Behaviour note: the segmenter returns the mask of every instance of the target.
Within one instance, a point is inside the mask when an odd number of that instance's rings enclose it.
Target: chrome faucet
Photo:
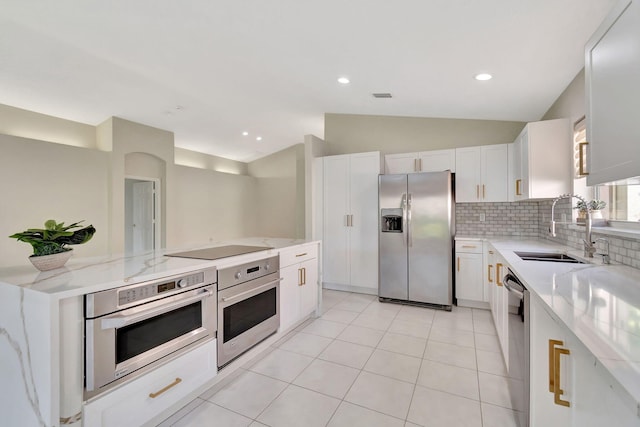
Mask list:
[[[606,238],[597,238],[594,242],[602,241],[606,243],[606,253],[596,253],[596,255],[598,255],[602,256],[603,260],[603,264],[610,264],[610,257],[609,244],[609,240]]]
[[[592,224],[591,213],[589,209],[587,209],[585,223],[585,238],[583,239],[584,247],[584,257],[593,258],[593,256],[596,251],[595,245],[592,239]],[[549,231],[554,238],[556,236],[554,215],[556,203],[562,199],[567,199],[576,198],[581,201],[587,206],[587,203],[585,199],[579,196],[571,194],[563,194],[554,199],[553,202],[551,212],[551,221]]]

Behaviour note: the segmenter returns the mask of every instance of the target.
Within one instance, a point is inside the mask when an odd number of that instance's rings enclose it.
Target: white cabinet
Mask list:
[[[105,427],[138,426],[148,423],[156,424],[179,408],[172,408],[176,403],[197,391],[202,392],[199,388],[214,378],[217,373],[216,354],[216,340],[212,340],[207,343],[112,391],[84,405],[83,414],[83,427]]]
[[[622,388],[577,338],[558,320],[546,311],[544,302],[532,293],[530,302],[530,426],[552,426],[598,427],[606,425],[628,427],[640,425],[640,419],[633,401]]]
[[[314,312],[318,303],[318,277],[317,244],[308,244],[280,251],[280,275],[281,279],[280,286],[280,332],[286,331]]]
[[[456,280],[455,278],[457,304],[460,306],[481,307],[487,304],[484,295],[483,266],[483,249],[482,242],[477,240],[468,240],[456,239]]]
[[[636,177],[629,183],[638,183],[640,174],[640,127],[637,122],[640,109],[640,0],[625,0],[619,2],[587,43],[585,51],[585,65],[587,112],[588,169],[587,184],[589,186]]]
[[[572,143],[571,126],[568,119],[558,119],[528,123],[512,145],[512,154],[509,183],[509,200],[514,201],[534,199],[554,198],[561,194],[572,193],[572,162],[571,157]]]
[[[393,154],[385,156],[385,174],[391,174],[425,172],[432,172],[448,170],[455,173],[455,149],[446,149],[442,150],[437,150],[413,153]]]
[[[498,144],[494,145],[460,148],[456,149],[456,202],[501,202],[508,201],[508,144]]]
[[[323,275],[325,286],[340,289],[357,291],[376,294],[378,285],[378,176],[380,172],[380,156],[379,152],[324,157],[323,163]]]
[[[490,247],[492,262],[493,260],[492,268],[487,267],[490,270],[492,281],[490,301],[491,310],[498,338],[504,359],[505,363],[509,360],[508,355],[509,342],[508,331],[508,292],[503,285],[503,279],[506,267],[503,259],[498,252]]]

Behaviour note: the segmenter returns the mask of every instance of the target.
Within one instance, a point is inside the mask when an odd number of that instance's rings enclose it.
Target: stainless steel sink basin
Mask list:
[[[514,252],[522,259],[528,261],[546,261],[550,262],[571,263],[578,263],[582,264],[586,262],[568,255],[560,253],[534,252]]]

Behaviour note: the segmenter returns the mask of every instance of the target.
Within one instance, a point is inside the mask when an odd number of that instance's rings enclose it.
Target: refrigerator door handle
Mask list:
[[[408,239],[406,238],[407,234],[407,195],[405,192],[402,196],[401,206],[402,208],[402,215],[403,227],[405,238],[404,240],[405,246],[408,245]]]
[[[412,194],[408,192],[407,203],[408,208],[407,211],[407,241],[408,247],[412,247],[412,237],[411,230],[412,226],[411,222],[412,216]]]

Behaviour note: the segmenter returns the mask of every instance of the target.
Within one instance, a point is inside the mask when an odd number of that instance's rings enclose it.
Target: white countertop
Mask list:
[[[268,255],[277,255],[279,249],[314,242],[300,239],[270,238],[244,238],[234,240],[213,242],[203,246],[155,251],[130,256],[120,255],[86,258],[73,258],[62,268],[46,272],[39,272],[25,259],[25,265],[0,268],[0,286],[16,286],[49,295],[55,299],[62,299],[130,284],[191,272],[195,270],[214,267],[221,268],[255,260]],[[270,247],[274,249],[225,258],[213,261],[207,260],[171,257],[164,256],[164,254],[186,250],[228,245],[231,244]]]
[[[600,257],[590,260],[593,264],[579,264],[523,261],[513,251],[536,251],[563,252],[582,259],[582,251],[541,240],[521,240],[509,238],[502,239],[488,237],[489,241],[530,291],[546,303],[549,313],[562,322],[601,363],[633,398],[636,405],[640,404],[640,270],[619,264],[603,265]]]

